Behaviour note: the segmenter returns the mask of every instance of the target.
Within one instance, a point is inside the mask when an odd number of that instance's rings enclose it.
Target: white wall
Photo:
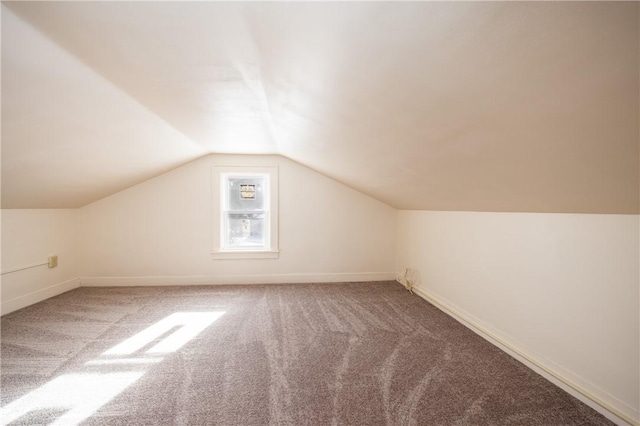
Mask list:
[[[400,274],[408,267],[418,271],[418,290],[531,358],[629,417],[638,419],[640,364],[639,343],[639,217],[635,215],[596,215],[399,211],[398,216],[398,247],[396,267]]]
[[[181,284],[375,280],[394,279],[396,210],[390,207],[296,163],[279,156],[219,156],[211,155],[84,207],[80,209],[80,252],[82,285]],[[212,209],[218,206],[212,199],[212,165],[277,165],[279,169],[279,224],[280,254],[278,259],[228,260],[213,260],[211,256],[213,243]]]
[[[24,266],[47,262],[48,256],[58,255],[59,266],[55,268],[42,266],[3,275],[1,279],[1,313],[5,314],[69,290],[78,287],[77,236],[77,210],[11,210],[3,209],[1,213],[2,241],[2,259],[1,268],[3,272]]]

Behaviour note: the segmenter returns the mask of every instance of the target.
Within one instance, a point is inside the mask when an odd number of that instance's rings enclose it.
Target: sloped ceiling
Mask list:
[[[400,209],[608,213],[638,213],[640,186],[639,162],[640,20],[638,3],[569,2],[565,3],[452,2],[374,3],[3,2],[2,17],[2,208],[78,207],[208,153],[282,154]]]

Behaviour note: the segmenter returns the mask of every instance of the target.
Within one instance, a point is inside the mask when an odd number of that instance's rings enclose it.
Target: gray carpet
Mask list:
[[[611,424],[608,420],[416,296],[411,295],[395,282],[376,283],[120,288],[81,288],[1,317],[1,356],[2,423],[31,424],[144,425],[308,425],[600,425]],[[146,328],[150,334],[146,339],[133,339]]]

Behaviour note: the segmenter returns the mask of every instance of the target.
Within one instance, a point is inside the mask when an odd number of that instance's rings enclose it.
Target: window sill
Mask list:
[[[279,257],[279,250],[270,250],[250,251],[230,250],[228,251],[216,251],[211,254],[212,259],[276,259]]]

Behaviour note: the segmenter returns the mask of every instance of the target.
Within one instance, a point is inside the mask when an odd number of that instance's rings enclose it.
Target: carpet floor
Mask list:
[[[333,284],[102,288],[80,288],[1,317],[1,424],[173,425],[608,425],[613,423],[415,295],[411,295],[395,282]]]

